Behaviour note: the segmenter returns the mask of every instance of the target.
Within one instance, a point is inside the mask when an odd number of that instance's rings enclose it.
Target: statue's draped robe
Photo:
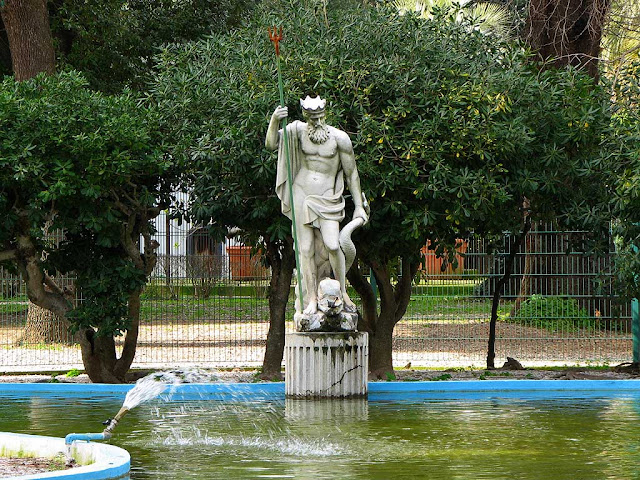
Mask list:
[[[336,179],[333,195],[324,196],[318,195],[307,195],[301,207],[296,204],[296,222],[300,224],[319,228],[319,219],[325,219],[340,222],[345,218],[345,201],[343,196],[344,186],[344,177],[342,169],[339,169]],[[281,129],[279,142],[276,185],[276,193],[281,202],[282,213],[292,220],[292,201],[289,189],[286,157],[284,143],[284,136]],[[303,154],[298,133],[299,129],[307,128],[299,121],[295,121],[287,126],[287,136],[291,169],[291,176],[294,182],[303,162]],[[328,275],[327,271],[328,261],[328,255],[324,246],[317,248],[321,242],[316,241],[315,262],[318,269],[317,281]],[[304,307],[308,303],[303,279],[303,285]],[[301,268],[301,274],[304,279],[305,273]],[[297,304],[296,311],[302,311]],[[319,229],[316,233],[316,237],[320,236]]]

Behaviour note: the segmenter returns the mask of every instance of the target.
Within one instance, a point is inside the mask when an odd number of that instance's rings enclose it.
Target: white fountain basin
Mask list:
[[[34,479],[105,480],[118,479],[128,475],[130,468],[130,454],[125,450],[116,446],[100,443],[79,441],[75,441],[71,448],[71,455],[80,466],[73,469],[53,471],[39,474],[11,477],[20,480]],[[36,457],[53,458],[59,454],[65,454],[66,450],[65,442],[63,438],[0,432],[0,456],[7,457]]]

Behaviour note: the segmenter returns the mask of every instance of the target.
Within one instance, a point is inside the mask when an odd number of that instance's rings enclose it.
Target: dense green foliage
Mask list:
[[[615,194],[613,198],[615,203],[614,220],[612,225],[618,254],[616,258],[617,293],[626,298],[640,298],[640,103],[640,60],[630,64],[620,72],[615,91],[616,98],[614,119],[611,138],[619,144],[618,166],[619,172],[615,184]],[[629,144],[634,148],[625,148]]]
[[[154,113],[128,93],[118,96],[107,96],[90,90],[81,74],[70,72],[48,77],[42,75],[26,82],[16,82],[7,76],[0,87],[0,147],[3,153],[0,159],[0,209],[3,223],[0,232],[0,251],[17,250],[16,263],[27,281],[32,274],[26,275],[24,269],[29,256],[41,261],[43,271],[77,272],[77,286],[85,300],[71,316],[76,328],[93,327],[104,335],[119,334],[128,327],[127,296],[142,286],[147,277],[136,261],[140,255],[139,240],[150,228],[148,220],[159,213],[158,207],[168,204],[175,173],[174,163],[160,152]],[[26,239],[32,245],[28,249],[20,239]]]
[[[517,228],[521,222],[522,198],[529,197],[534,220],[556,216],[561,221],[586,220],[581,207],[599,198],[600,173],[604,171],[599,136],[608,123],[607,102],[589,77],[570,70],[537,72],[523,51],[441,17],[428,21],[381,8],[369,8],[353,2],[334,2],[328,10],[328,26],[313,3],[304,2],[296,10],[272,5],[254,18],[253,23],[231,35],[217,35],[198,43],[165,49],[160,60],[160,69],[153,92],[168,120],[165,125],[171,138],[182,141],[181,151],[188,155],[199,174],[194,212],[198,218],[228,218],[243,225],[269,221],[270,235],[281,235],[289,229],[277,215],[278,204],[272,193],[275,159],[263,149],[263,133],[277,100],[273,55],[264,26],[283,23],[285,34],[282,60],[286,94],[292,118],[299,117],[298,98],[313,91],[329,99],[329,123],[348,131],[353,140],[364,189],[371,201],[371,226],[360,233],[361,252],[371,256],[417,255],[427,238],[451,241],[472,231],[483,234]]]
[[[83,71],[92,88],[107,92],[119,92],[126,86],[136,89],[144,89],[145,82],[153,65],[153,57],[161,45],[194,40],[215,31],[225,31],[229,28],[240,23],[248,11],[256,4],[258,0],[87,0],[80,2],[73,0],[48,0],[52,32],[55,42],[59,68],[70,68]],[[0,42],[0,73],[8,74],[12,71],[7,42]]]
[[[267,38],[266,26],[283,25],[284,35],[281,62],[287,106],[292,119],[300,118],[299,98],[316,93],[328,99],[328,123],[348,132],[353,142],[362,185],[371,205],[371,222],[354,234],[360,260],[372,268],[381,293],[378,314],[369,284],[350,276],[363,301],[364,328],[371,332],[372,369],[383,371],[391,367],[391,332],[404,313],[409,302],[411,277],[417,268],[421,247],[431,240],[439,254],[452,253],[455,240],[475,233],[489,238],[522,229],[524,202],[531,221],[555,219],[564,227],[603,229],[602,219],[607,217],[606,187],[611,175],[610,160],[603,137],[609,126],[609,99],[591,78],[574,70],[539,70],[524,48],[481,33],[449,11],[436,11],[430,20],[409,14],[399,15],[394,7],[374,7],[352,0],[342,0],[320,5],[316,2],[264,2],[247,24],[230,35],[218,34],[199,42],[165,48],[158,60],[159,68],[151,92],[163,115],[163,131],[175,145],[171,154],[187,159],[193,170],[191,215],[202,222],[213,221],[221,230],[237,225],[254,240],[283,238],[291,231],[274,194],[275,157],[264,149],[264,135],[271,113],[278,102],[274,52]],[[397,259],[401,257],[403,282],[392,281],[400,268]]]

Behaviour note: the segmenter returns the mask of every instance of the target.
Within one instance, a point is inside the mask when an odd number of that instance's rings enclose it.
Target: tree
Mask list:
[[[84,72],[93,88],[110,93],[119,92],[126,86],[136,90],[144,90],[154,63],[153,59],[161,45],[171,43],[181,43],[197,39],[214,31],[226,31],[240,23],[248,11],[258,0],[190,0],[177,2],[172,0],[116,0],[79,2],[72,0],[55,0],[50,2],[52,30],[59,46],[58,51],[61,64]]]
[[[119,92],[126,86],[138,90],[144,90],[146,80],[153,67],[153,57],[162,44],[179,43],[199,38],[213,31],[224,31],[239,24],[250,9],[256,4],[258,0],[190,0],[177,2],[169,0],[154,1],[144,0],[90,0],[79,2],[72,0],[7,1],[7,12],[29,8],[39,8],[28,15],[2,14],[10,23],[4,25],[6,32],[0,27],[0,73],[9,75],[12,71],[10,44],[3,36],[14,34],[25,37],[48,30],[49,41],[31,43],[33,50],[31,56],[45,57],[51,66],[51,70],[39,69],[34,72],[52,71],[57,57],[60,68],[70,68],[84,72],[92,88],[111,93]],[[22,24],[18,21],[30,22]]]
[[[599,74],[599,61],[603,31],[610,5],[610,0],[590,0],[586,2],[579,0],[531,0],[529,4],[529,11],[523,37],[541,61],[539,65],[541,69],[573,67],[585,72],[597,81]],[[525,263],[519,294],[511,313],[516,314],[524,298],[532,293],[553,294],[578,294],[585,300],[594,293],[596,287],[589,282],[582,282],[576,275],[570,276],[566,291],[559,291],[559,284],[564,282],[559,279],[548,286],[535,285],[531,280],[531,271],[544,271],[549,274],[557,272],[558,266],[553,255],[546,255],[533,258],[528,254]],[[494,368],[495,329],[497,320],[497,304],[500,300],[503,288],[511,276],[514,266],[515,256],[526,242],[531,245],[533,238],[528,232],[531,228],[536,229],[536,225],[531,226],[531,220],[525,215],[523,220],[527,233],[515,237],[516,241],[510,245],[510,254],[505,265],[504,275],[492,287],[493,300],[487,361],[487,368]],[[577,243],[588,242],[593,233],[585,233],[586,238],[578,239]],[[548,242],[541,242],[542,250],[549,248]],[[584,227],[601,230],[602,225]],[[558,243],[566,239],[556,235]],[[523,202],[528,203],[529,198],[524,197]],[[567,249],[571,246],[566,244]]]
[[[41,72],[52,74],[55,70],[55,56],[50,28],[46,0],[12,0],[4,3],[0,9],[0,14],[5,27],[13,70],[16,80],[23,80],[31,78]]]
[[[55,55],[49,22],[46,0],[20,0],[10,2],[0,10],[1,18],[5,28],[11,68],[17,80],[26,80],[42,72],[52,74],[55,70]],[[20,341],[39,343],[49,341],[66,341],[68,336],[61,333],[67,325],[63,319],[57,317],[51,312],[29,303],[27,323]]]
[[[219,35],[186,46],[164,49],[152,93],[166,117],[168,137],[182,142],[179,149],[202,173],[194,181],[195,201],[191,211],[196,217],[226,224],[239,221],[256,238],[285,239],[290,231],[274,195],[275,161],[263,148],[263,135],[277,99],[273,58],[263,26],[283,23],[285,36],[282,46],[283,75],[290,117],[299,117],[298,98],[313,92],[329,99],[328,122],[351,134],[363,188],[371,203],[371,222],[354,234],[360,262],[374,273],[380,292],[379,310],[372,288],[356,262],[348,276],[361,298],[363,318],[359,328],[370,333],[370,368],[376,377],[392,373],[392,336],[409,303],[412,281],[420,261],[420,249],[430,240],[439,254],[453,253],[456,238],[520,229],[523,197],[535,199],[537,211],[549,215],[560,204],[568,217],[588,194],[594,168],[588,159],[600,126],[601,103],[589,80],[574,72],[539,74],[522,48],[483,35],[467,22],[454,22],[455,15],[444,10],[431,20],[397,14],[394,8],[370,7],[348,0],[329,4],[326,13],[313,2],[302,2],[295,11],[274,3],[259,10],[246,27],[235,31],[233,36]]]
[[[579,68],[584,68],[587,73],[597,79],[599,75],[598,68],[604,25],[611,5],[611,0],[531,0],[529,6],[529,14],[525,31],[525,39],[543,61],[550,61],[554,67],[563,67],[569,65]]]
[[[620,70],[615,92],[616,102],[612,125],[612,137],[620,143],[618,162],[620,170],[615,182],[613,196],[615,205],[612,226],[617,252],[615,264],[616,290],[623,300],[640,299],[640,155],[640,105],[638,101],[640,97],[640,85],[638,81],[640,69],[640,62],[636,60],[627,64],[624,68]],[[624,148],[625,143],[633,148]]]
[[[293,241],[288,220],[279,214],[280,205],[274,193],[275,163],[264,149],[264,133],[266,129],[266,111],[272,109],[277,88],[273,74],[273,55],[264,29],[256,30],[251,39],[234,34],[228,37],[223,33],[206,40],[186,45],[173,45],[165,48],[158,60],[159,68],[151,89],[151,96],[163,116],[163,133],[174,142],[171,152],[175,157],[184,159],[191,175],[189,217],[208,226],[213,236],[223,238],[229,228],[237,227],[245,243],[263,251],[271,270],[269,293],[270,326],[262,371],[264,378],[279,378],[284,348],[285,317],[294,265]],[[237,60],[246,55],[246,65]],[[190,71],[198,71],[197,75],[186,74]]]
[[[52,74],[55,70],[56,55],[60,58],[64,69],[73,66],[86,70],[93,87],[115,93],[130,84],[142,89],[147,72],[152,68],[152,56],[159,43],[195,38],[212,28],[226,28],[241,19],[244,11],[252,4],[251,0],[231,0],[219,2],[196,0],[185,2],[158,2],[113,0],[109,2],[78,2],[59,0],[47,3],[43,0],[12,0],[2,4],[0,11],[7,38],[0,59],[10,58],[12,62],[3,62],[5,72],[13,72],[16,80],[26,80],[41,72]],[[31,303],[23,339],[30,341],[61,340],[68,324],[66,318]],[[46,276],[45,293],[72,298],[73,294],[62,289],[50,276]],[[131,361],[124,360],[118,368],[118,375],[123,378],[122,367]],[[155,257],[150,255],[148,264],[153,265]],[[171,23],[166,22],[167,17],[173,18]],[[54,51],[54,39],[58,51]],[[50,230],[44,223],[41,227]],[[53,35],[49,25],[51,19]],[[133,332],[128,338],[135,338]]]
[[[85,369],[93,382],[122,382],[134,358],[138,329],[141,289],[155,264],[155,244],[151,239],[152,227],[150,220],[169,205],[177,174],[173,160],[160,154],[155,117],[152,110],[138,102],[131,93],[110,97],[91,91],[80,74],[70,72],[48,76],[42,75],[20,82],[6,76],[0,91],[0,121],[5,127],[0,134],[3,155],[0,161],[0,209],[3,213],[3,224],[0,230],[0,262],[7,262],[22,274],[30,301],[71,322],[73,330],[79,333]],[[81,291],[84,301],[76,307],[50,277],[56,272],[77,274],[76,288]],[[45,225],[65,232],[60,243],[46,241]],[[117,357],[114,337],[125,334],[123,353]]]

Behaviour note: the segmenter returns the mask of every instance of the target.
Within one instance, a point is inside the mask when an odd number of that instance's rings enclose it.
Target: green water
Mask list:
[[[379,401],[310,402],[304,401],[197,401],[153,402],[136,407],[119,425],[111,442],[128,450],[132,457],[131,479],[248,479],[271,478],[322,479],[580,479],[640,479],[640,398],[620,397],[616,398],[564,399],[549,400],[531,399],[416,400],[412,403],[394,403]],[[0,390],[0,431],[63,436],[71,432],[102,431],[101,421],[117,413],[123,398],[98,398],[34,396],[30,398],[3,397]]]

